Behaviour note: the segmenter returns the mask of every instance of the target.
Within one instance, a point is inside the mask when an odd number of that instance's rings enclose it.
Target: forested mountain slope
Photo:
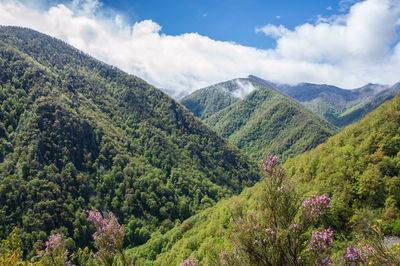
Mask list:
[[[382,216],[385,233],[400,235],[400,222],[398,218],[400,203],[400,97],[398,94],[395,98],[385,103],[354,125],[346,128],[341,132],[316,148],[286,162],[285,167],[289,175],[293,177],[303,177],[307,190],[316,190],[330,194],[332,198],[332,211],[330,219],[332,226],[345,230],[364,230],[366,218]]]
[[[158,228],[166,230],[174,225],[175,221],[185,219],[202,209],[211,206],[220,199],[240,192],[244,186],[252,184],[259,179],[258,167],[237,149],[228,143],[179,104],[157,89],[142,80],[96,60],[61,41],[29,29],[1,26],[0,34],[0,238],[4,239],[14,227],[18,227],[24,243],[24,248],[32,252],[42,244],[53,230],[62,232],[69,237],[69,246],[87,246],[94,228],[88,224],[85,212],[92,206],[105,212],[112,211],[125,226],[125,241],[127,246],[134,246],[145,242],[150,236],[150,232]]]
[[[203,120],[209,117],[217,112],[222,109],[232,104],[241,98],[247,95],[254,88],[248,79],[236,79],[224,82],[198,90],[191,94],[181,99],[180,102],[182,104],[192,112],[198,117]]]
[[[393,98],[396,94],[400,92],[400,87],[398,83],[392,86],[373,84],[368,84],[362,87],[350,90],[343,89],[338,87],[324,84],[300,83],[295,85],[277,84],[264,80],[254,76],[249,76],[249,79],[270,86],[301,103],[310,110],[319,115],[338,127],[344,127],[358,121],[370,112],[386,101]]]
[[[400,94],[395,98],[383,104],[360,121],[341,132],[316,148],[287,161],[283,167],[286,171],[287,177],[298,181],[296,187],[303,195],[309,195],[316,191],[324,193],[331,198],[329,211],[323,222],[324,226],[332,229],[338,236],[336,240],[338,247],[344,247],[342,243],[355,241],[364,236],[371,226],[379,219],[379,223],[384,233],[390,236],[400,236],[400,218],[399,214],[400,198]],[[204,211],[192,217],[165,234],[156,234],[144,245],[131,250],[137,262],[142,263],[150,262],[156,265],[165,265],[176,264],[192,255],[201,261],[201,266],[218,259],[219,249],[232,249],[230,238],[232,222],[232,212],[254,208],[259,195],[262,191],[262,187],[259,182],[254,187],[247,189],[238,196],[220,202],[215,206]]]
[[[284,159],[294,156],[315,147],[337,132],[337,128],[328,122],[311,113],[298,103],[274,90],[256,83],[252,82],[252,85],[256,88],[252,92],[242,99],[240,99],[206,119],[205,122],[233,144],[255,158],[260,159],[265,150],[265,146],[269,148],[271,152],[278,154]]]
[[[386,101],[393,98],[396,94],[400,92],[400,85],[398,84],[391,86],[375,84],[368,84],[360,88],[349,90],[330,85],[306,83],[300,83],[295,85],[281,84],[271,82],[252,75],[247,78],[243,78],[221,83],[205,88],[196,91],[180,100],[180,102],[184,105],[198,117],[204,120],[224,108],[240,99],[239,95],[243,95],[242,91],[251,92],[251,86],[245,86],[246,90],[240,84],[257,84],[280,92],[284,95],[294,100],[299,102],[308,109],[340,128],[344,127],[358,121],[370,112]],[[253,85],[252,89],[256,89]]]

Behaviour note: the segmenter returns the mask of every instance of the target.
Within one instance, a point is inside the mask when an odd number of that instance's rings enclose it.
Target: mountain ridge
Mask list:
[[[358,88],[350,90],[343,89],[332,85],[307,83],[299,83],[294,85],[274,83],[249,74],[248,78],[241,79],[256,83],[274,90],[293,100],[298,102],[322,118],[327,120],[336,126],[342,128],[359,120],[371,111],[387,100],[393,98],[396,93],[400,92],[400,87],[397,83],[391,86],[370,83]],[[213,99],[212,103],[218,106],[218,100],[223,100],[228,99],[232,105],[238,98],[232,95],[216,98],[212,95],[207,94],[207,90],[214,87],[210,86],[199,90],[181,99],[181,103],[191,110],[198,109],[195,115],[202,119],[207,118],[222,108],[217,108],[212,112],[207,98]],[[202,110],[208,110],[207,115],[201,114]],[[223,109],[228,105],[222,105]],[[212,93],[217,94],[215,91]],[[215,90],[219,87],[213,89]]]
[[[326,194],[330,199],[330,207],[326,218],[322,222],[323,226],[330,228],[338,236],[334,240],[339,249],[347,245],[352,245],[369,235],[371,226],[380,228],[386,236],[400,236],[400,218],[399,214],[400,204],[400,183],[399,179],[400,169],[399,155],[400,151],[400,93],[392,99],[386,102],[364,117],[361,121],[349,126],[314,149],[287,160],[283,166],[287,177],[295,182],[296,190],[306,197],[318,191],[319,195]],[[137,263],[153,263],[159,265],[177,264],[191,256],[199,260],[201,266],[216,261],[221,250],[232,250],[235,244],[231,242],[232,227],[235,223],[233,214],[240,212],[245,215],[248,210],[258,213],[256,208],[258,199],[263,192],[262,185],[258,182],[255,186],[245,189],[240,195],[221,201],[214,206],[191,217],[165,234],[157,233],[145,244],[129,251]],[[154,256],[149,257],[145,255],[155,251]]]
[[[150,236],[150,232],[160,228],[169,229],[176,222],[187,218],[200,210],[213,205],[220,199],[240,192],[246,186],[251,185],[260,178],[258,168],[254,162],[196,118],[185,108],[170,97],[142,80],[95,59],[59,40],[26,28],[0,26],[0,71],[0,148],[0,221],[0,237],[4,239],[15,226],[19,228],[26,256],[32,256],[54,230],[63,233],[75,247],[83,247],[89,242],[94,229],[87,220],[85,211],[92,207],[113,212],[126,228],[125,234],[127,246],[134,246],[145,242]]]
[[[319,144],[335,133],[337,129],[327,121],[324,121],[317,116],[306,109],[296,102],[284,96],[278,91],[263,86],[258,83],[250,82],[256,89],[252,90],[247,96],[220,110],[211,116],[205,119],[205,122],[230,141],[256,159],[260,159],[266,147],[275,153],[281,155],[285,158],[296,155]]]

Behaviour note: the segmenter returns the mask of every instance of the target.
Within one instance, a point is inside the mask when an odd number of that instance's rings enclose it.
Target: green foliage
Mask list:
[[[286,178],[284,169],[279,166],[277,157],[269,154],[263,158],[263,166],[265,173],[260,185],[262,193],[261,197],[257,198],[258,206],[258,211],[250,210],[246,214],[238,213],[233,215],[234,223],[231,236],[234,247],[233,251],[221,251],[219,257],[222,264],[235,265],[297,265],[301,264],[310,265],[314,263],[319,264],[330,261],[327,246],[332,244],[331,231],[326,229],[322,234],[328,242],[325,248],[311,246],[307,244],[311,229],[320,223],[320,218],[329,208],[329,199],[324,195],[320,196],[316,193],[302,203],[296,189],[297,180],[292,182]],[[313,232],[315,244],[322,244],[321,239]]]
[[[361,88],[350,90],[343,89],[333,86],[305,83],[301,83],[293,86],[287,85],[277,85],[278,90],[302,103],[305,107],[324,118],[333,124],[339,127],[344,127],[358,121],[386,101],[392,99],[399,91],[399,84],[390,87],[373,84],[368,84]]]
[[[18,265],[22,265],[22,263],[20,260],[20,255],[22,244],[21,240],[18,237],[17,233],[18,229],[14,229],[10,234],[7,240],[2,240],[2,242],[0,248],[0,264],[6,266]]]
[[[227,234],[227,230],[231,227],[233,208],[237,212],[240,210],[246,210],[249,206],[253,207],[255,203],[252,196],[258,195],[259,191],[252,188],[247,188],[238,196],[234,196],[228,200],[221,200],[213,207],[207,209],[193,216],[181,223],[177,223],[172,229],[166,232],[157,232],[153,233],[151,239],[144,245],[129,250],[127,253],[133,256],[135,265],[176,265],[188,258],[195,253],[195,258],[200,260],[202,265],[212,264],[214,259],[218,257],[219,249],[228,249],[232,248],[232,244]]]
[[[94,227],[88,222],[85,211],[91,207],[112,211],[125,228],[125,247],[132,247],[145,242],[150,238],[150,233],[160,228],[167,229],[223,198],[239,192],[259,179],[259,172],[256,164],[202,123],[178,103],[144,81],[94,59],[60,41],[31,30],[13,27],[0,27],[0,140],[0,238],[4,238],[16,227],[20,228],[24,257],[34,256],[36,249],[41,249],[49,235],[60,232],[68,238],[68,245],[77,249],[89,244]]]
[[[382,245],[382,238],[370,241],[370,229],[379,217],[383,233],[390,235],[399,236],[400,228],[399,204],[400,196],[399,158],[400,150],[398,143],[398,138],[400,131],[400,94],[392,100],[387,102],[368,115],[362,120],[312,150],[287,161],[284,165],[286,173],[292,180],[301,179],[296,186],[301,195],[314,191],[327,194],[331,198],[330,210],[322,221],[323,226],[333,228],[337,239],[334,245],[335,259],[344,256],[343,250],[350,245],[359,248],[357,243],[361,240],[375,248],[380,255],[382,260],[376,260],[378,265],[383,265],[390,258],[383,258],[387,250],[382,247],[379,252],[377,245]],[[232,250],[233,246],[229,232],[232,227],[232,209],[242,213],[250,209],[256,209],[263,191],[261,184],[257,183],[254,187],[247,189],[239,195],[229,200],[218,202],[214,207],[201,212],[189,219],[191,226],[175,237],[171,237],[177,232],[182,232],[184,223],[178,224],[170,231],[164,234],[158,233],[153,235],[147,243],[130,251],[136,256],[136,262],[145,262],[164,266],[163,261],[177,264],[192,255],[199,260],[201,265],[206,265],[216,258],[215,250]],[[161,241],[163,248],[156,250],[152,244],[156,241]],[[395,247],[394,256],[399,257],[399,249]],[[146,253],[152,253],[152,257],[144,259]],[[193,250],[188,247],[199,247]]]
[[[336,127],[314,115],[299,104],[272,89],[253,83],[256,90],[251,93],[243,99],[236,102],[221,110],[205,120],[205,122],[235,145],[256,159],[260,159],[266,147],[274,154],[279,154],[284,160],[290,157],[292,157],[312,148],[325,141],[337,131]]]
[[[291,177],[303,176],[307,182],[303,184],[305,190],[318,190],[330,195],[332,199],[332,215],[329,220],[334,228],[338,230],[349,230],[348,223],[352,224],[352,229],[361,232],[366,229],[361,224],[367,225],[371,223],[374,217],[382,216],[384,220],[383,224],[390,224],[398,217],[397,211],[400,206],[399,197],[400,181],[399,177],[400,171],[398,137],[400,130],[400,96],[396,96],[393,100],[387,102],[356,124],[347,128],[342,132],[328,140],[328,142],[314,149],[286,162],[285,166]],[[388,234],[398,234],[388,226],[384,231]],[[368,217],[368,221],[364,220]]]
[[[235,90],[240,89],[237,81],[244,80],[246,79],[239,79],[237,80],[233,80],[221,83],[202,89],[198,90],[191,94],[181,99],[180,103],[190,110],[195,116],[203,120],[211,116],[219,111],[235,102],[239,99],[233,94]]]

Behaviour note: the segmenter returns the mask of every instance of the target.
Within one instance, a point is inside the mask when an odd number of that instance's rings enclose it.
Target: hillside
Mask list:
[[[368,84],[360,88],[349,90],[330,85],[306,83],[301,83],[294,85],[272,83],[252,75],[247,78],[237,79],[251,84],[255,83],[265,87],[273,89],[294,100],[299,102],[309,110],[338,127],[343,128],[358,121],[370,112],[386,101],[393,98],[400,90],[399,84],[390,86],[375,84]],[[184,105],[198,117],[204,120],[224,108],[240,99],[240,86],[236,85],[235,80],[233,80],[198,90],[191,94],[183,98],[180,102]],[[249,94],[250,89],[247,90]]]
[[[284,159],[294,156],[315,147],[337,132],[336,128],[328,122],[321,119],[306,109],[296,102],[274,90],[253,82],[252,85],[256,88],[252,92],[242,99],[240,99],[206,119],[204,121],[233,144],[255,158],[260,159],[266,147],[272,152],[280,155]]]
[[[390,87],[390,86],[375,84],[368,84],[360,88],[348,90],[329,85],[306,83],[301,83],[294,85],[280,84],[276,84],[266,81],[254,76],[249,76],[249,79],[270,86],[301,103],[308,109],[324,118],[333,124],[339,127],[344,127],[358,121],[370,112],[386,101],[393,98],[396,94],[400,92],[400,87],[398,83]]]
[[[370,224],[372,217],[382,217],[384,230],[388,234],[400,235],[400,221],[398,217],[398,209],[400,205],[400,182],[399,178],[400,170],[399,156],[400,148],[400,94],[393,99],[388,101],[354,125],[346,128],[340,133],[316,148],[286,162],[285,167],[290,176],[295,177],[300,176],[304,179],[305,189],[310,190],[316,190],[327,193],[333,198],[331,204],[332,210],[330,221],[332,227],[342,230],[364,231]]]
[[[331,207],[324,224],[342,236],[338,238],[340,248],[343,242],[356,240],[363,235],[379,217],[382,229],[385,234],[391,236],[400,236],[400,218],[399,214],[400,202],[400,162],[399,158],[400,150],[400,94],[395,98],[385,103],[354,125],[348,127],[342,132],[332,137],[325,143],[320,145],[316,148],[287,161],[283,166],[289,178],[296,181],[300,176],[302,181],[298,183],[298,189],[304,196],[316,191],[327,194],[331,199]],[[195,215],[165,234],[157,233],[144,245],[130,251],[139,264],[150,263],[157,265],[167,265],[176,264],[192,255],[201,261],[201,265],[206,265],[217,258],[219,249],[225,249],[233,247],[229,237],[232,224],[232,211],[240,209],[245,210],[255,208],[259,196],[263,189],[259,182],[253,187],[245,190],[238,196],[220,202],[215,206]],[[143,254],[152,254],[147,257]]]
[[[191,94],[181,99],[180,103],[190,110],[193,114],[203,120],[209,117],[224,108],[232,104],[241,98],[245,96],[255,88],[253,86],[248,79],[235,79],[229,81],[220,83],[203,89],[198,90]]]
[[[125,244],[130,247],[146,242],[155,229],[166,230],[180,220],[186,219],[200,210],[213,205],[219,200],[239,192],[247,185],[251,185],[259,179],[258,167],[237,149],[228,143],[174,100],[144,81],[94,59],[61,41],[29,29],[1,26],[0,31],[0,201],[0,236],[2,240],[17,226],[23,239],[26,256],[41,246],[51,232],[64,232],[71,246],[76,247],[88,245],[94,228],[89,224],[85,212],[92,206],[104,212],[112,211],[125,226]]]

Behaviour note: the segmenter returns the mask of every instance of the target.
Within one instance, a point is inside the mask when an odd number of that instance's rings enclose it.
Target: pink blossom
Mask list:
[[[358,250],[354,248],[348,248],[346,253],[343,257],[338,260],[341,264],[348,265],[364,264],[370,261],[371,261],[372,255],[374,251],[373,247],[364,246],[359,250]]]
[[[198,266],[199,264],[199,260],[198,260],[192,256],[191,257],[185,260],[178,265],[183,266]]]
[[[329,229],[324,229],[326,230],[320,230],[312,232],[312,236],[307,248],[306,251],[312,253],[315,258],[316,263],[319,265],[329,265],[333,263],[333,261],[332,261],[327,253],[330,247],[333,243],[333,238],[332,240],[333,232],[333,231]]]
[[[123,247],[124,233],[123,229],[119,224],[115,216],[111,213],[108,214],[107,218],[103,218],[101,214],[96,210],[92,209],[92,210],[88,212],[88,219],[94,223],[96,230],[97,231],[93,234],[93,238],[95,242],[95,246],[98,250],[96,258],[102,262],[106,264],[113,261],[113,257],[118,253],[123,254]]]
[[[317,218],[322,215],[326,213],[326,212],[330,207],[329,203],[331,199],[324,194],[320,196],[318,196],[318,192],[315,192],[313,195],[305,200],[300,207],[300,209],[303,209],[307,211],[312,217]]]

